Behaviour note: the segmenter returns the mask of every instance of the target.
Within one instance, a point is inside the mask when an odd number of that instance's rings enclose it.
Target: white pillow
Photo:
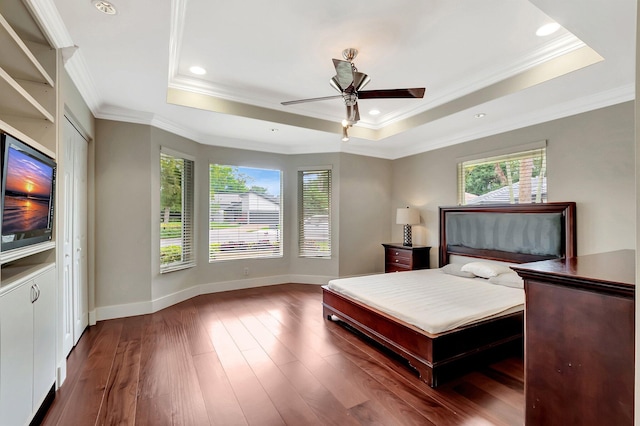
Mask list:
[[[462,264],[450,263],[441,268],[443,272],[448,274],[458,276],[470,278],[474,278],[475,277],[474,273],[461,271]]]
[[[501,265],[485,262],[472,262],[464,264],[461,268],[461,271],[466,272],[470,272],[479,277],[485,278],[489,278],[497,276],[501,274],[512,272],[510,268]]]
[[[518,274],[514,272],[505,273],[489,278],[489,283],[510,287],[524,289],[524,284],[523,280]]]

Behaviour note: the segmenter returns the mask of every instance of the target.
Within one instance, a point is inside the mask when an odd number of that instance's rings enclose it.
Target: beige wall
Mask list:
[[[95,277],[96,287],[95,298],[96,308],[125,303],[145,302],[151,300],[151,228],[152,214],[151,199],[150,152],[151,126],[132,124],[97,119],[95,152],[96,160],[95,175],[96,211],[95,218],[96,258]]]
[[[392,163],[392,200],[390,210],[407,205],[418,207],[421,211],[422,224],[414,229],[414,243],[432,245],[431,257],[432,265],[437,265],[438,229],[438,206],[457,204],[457,165],[459,159],[475,155],[482,157],[485,153],[528,144],[547,139],[548,201],[575,201],[577,205],[577,224],[578,254],[586,254],[635,247],[634,103],[628,102],[622,104],[497,135],[397,160]],[[392,235],[395,242],[402,239],[402,226],[392,224]]]
[[[320,284],[333,277],[383,271],[381,243],[389,239],[389,211],[391,161],[341,153],[286,155],[204,145],[153,127],[97,119],[96,154],[96,307],[105,309],[98,319],[124,312],[118,307],[129,306],[127,313],[142,313],[164,306],[202,291],[215,291],[292,281]],[[213,163],[283,170],[283,230],[284,252],[282,258],[226,261],[208,263],[208,238],[206,234],[196,235],[197,267],[165,274],[159,273],[159,208],[159,158],[161,147],[171,148],[194,158],[196,178],[196,221],[198,229],[208,229],[208,164]],[[308,259],[297,257],[297,171],[316,167],[330,167],[332,171],[332,228],[333,254],[331,259]]]
[[[627,103],[393,161],[342,153],[324,154],[285,155],[203,145],[149,126],[98,120],[96,140],[96,307],[138,304],[132,313],[149,311],[202,291],[216,291],[292,280],[319,284],[332,277],[356,275],[383,271],[383,242],[402,241],[402,226],[395,223],[395,208],[410,205],[420,209],[422,223],[413,228],[414,243],[432,246],[432,265],[437,265],[438,225],[438,205],[455,205],[457,187],[456,164],[460,158],[508,149],[547,139],[549,201],[576,201],[578,206],[578,253],[585,254],[635,246],[635,215],[633,103]],[[209,263],[207,234],[197,236],[197,268],[159,275],[159,201],[158,164],[161,145],[181,151],[196,158],[196,219],[199,229],[208,229],[208,163],[214,163],[279,169],[284,171],[283,210],[284,257],[279,259],[245,260]],[[297,256],[297,170],[315,166],[331,166],[333,171],[333,258],[328,260],[302,259]],[[244,276],[244,268],[249,268],[249,276]]]
[[[340,233],[339,237],[340,249],[339,276],[343,277],[384,271],[384,251],[381,243],[389,242],[390,236],[389,224],[391,220],[388,207],[391,199],[391,162],[386,160],[343,153],[340,170]]]

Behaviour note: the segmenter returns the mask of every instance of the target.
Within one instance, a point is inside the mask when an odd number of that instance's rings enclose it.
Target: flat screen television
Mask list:
[[[4,251],[52,240],[54,208],[54,199],[56,168],[56,164],[53,159],[3,131],[0,135],[2,172],[0,200],[0,214],[1,234],[0,249]]]

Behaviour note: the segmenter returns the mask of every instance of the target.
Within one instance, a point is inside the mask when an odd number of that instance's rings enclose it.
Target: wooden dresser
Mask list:
[[[428,269],[430,265],[429,255],[431,247],[425,246],[405,246],[400,243],[387,243],[383,244],[385,251],[385,273],[397,272],[421,269]]]
[[[633,425],[634,399],[635,277],[635,250],[623,250],[613,252],[531,263],[511,267],[525,280],[526,303],[525,318],[525,416],[527,425]]]

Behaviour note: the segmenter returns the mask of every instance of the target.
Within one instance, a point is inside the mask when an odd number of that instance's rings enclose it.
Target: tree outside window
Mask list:
[[[543,148],[511,154],[462,162],[458,164],[458,171],[459,189],[458,198],[459,204],[499,204],[538,203],[547,202],[546,158],[546,149]]]

